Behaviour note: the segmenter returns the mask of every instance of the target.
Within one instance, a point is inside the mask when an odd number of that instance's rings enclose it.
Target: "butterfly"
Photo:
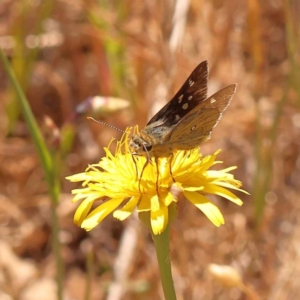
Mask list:
[[[194,70],[173,98],[159,111],[151,118],[146,127],[132,137],[129,146],[133,154],[142,155],[146,155],[149,157],[170,157],[175,150],[190,150],[197,147],[211,137],[212,130],[217,124],[228,106],[236,90],[236,84],[230,85],[226,87],[207,98],[207,92],[208,70],[207,61],[202,61]]]

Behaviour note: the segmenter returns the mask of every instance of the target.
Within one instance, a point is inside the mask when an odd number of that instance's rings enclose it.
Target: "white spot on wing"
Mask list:
[[[189,95],[188,100],[190,100],[194,97],[192,96],[190,96]]]
[[[184,109],[184,110],[188,108],[188,103],[186,103],[182,105],[182,109]]]
[[[188,82],[190,86],[193,86],[195,82],[190,79],[189,80]]]
[[[210,102],[212,104],[216,102],[217,100],[213,98],[212,98]]]
[[[178,103],[181,103],[183,98],[183,95],[182,95],[178,97]]]
[[[177,114],[175,117],[176,121],[180,120],[180,116]]]

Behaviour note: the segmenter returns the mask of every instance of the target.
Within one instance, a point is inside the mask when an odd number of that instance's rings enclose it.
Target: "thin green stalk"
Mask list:
[[[170,253],[170,225],[169,223],[164,232],[159,235],[152,234],[152,236],[156,250],[160,273],[165,300],[176,300],[176,296],[174,286],[171,270]]]
[[[256,171],[254,177],[254,191],[253,195],[254,199],[254,208],[255,212],[254,213],[256,221],[256,224],[258,224],[262,214],[264,207],[264,198],[261,192],[261,183],[263,168],[262,155],[261,151],[262,153],[261,139],[262,141],[261,132],[261,127],[259,114],[258,103],[256,106],[256,121],[255,125],[256,129],[255,149]]]
[[[20,85],[23,90],[26,90],[28,85],[37,56],[41,50],[40,46],[32,48],[28,48],[25,42],[26,35],[28,35],[27,28],[26,26],[20,26],[20,24],[26,24],[32,5],[27,1],[20,1],[18,8],[18,18],[16,18],[16,22],[11,26],[12,34],[15,40],[14,53],[11,63],[13,69]],[[40,3],[35,21],[33,21],[30,33],[38,36],[43,30],[43,21],[49,18],[53,10],[54,4],[54,0],[48,0]],[[18,104],[18,100],[12,97],[5,107],[7,113],[9,117],[8,128],[8,132],[11,132],[19,115],[21,109]]]
[[[61,252],[59,238],[59,224],[56,209],[59,199],[60,190],[59,181],[54,166],[53,158],[51,156],[48,150],[33,114],[26,98],[15,75],[11,66],[2,49],[0,49],[0,55],[7,73],[11,81],[19,100],[20,106],[22,109],[25,120],[34,143],[42,166],[49,189],[50,197],[52,202],[51,209],[51,217],[53,234],[52,237],[52,245],[56,261],[57,273],[57,283],[58,291],[57,289],[58,300],[62,300],[63,288],[63,262],[60,254]]]
[[[54,254],[56,263],[56,272],[57,294],[57,298],[58,300],[62,300],[63,298],[63,293],[64,271],[64,266],[63,261],[61,255],[61,244],[59,238],[60,227],[56,209],[58,205],[53,202],[51,204],[51,217],[52,239],[52,250]]]
[[[256,127],[257,136],[256,143],[256,155],[257,169],[254,181],[255,216],[257,225],[259,224],[264,210],[265,200],[265,195],[269,188],[271,181],[272,174],[273,150],[275,149],[275,145],[278,129],[278,124],[282,113],[283,107],[287,100],[287,94],[290,87],[294,87],[295,90],[298,96],[298,100],[300,101],[300,86],[298,83],[300,75],[300,69],[296,60],[297,47],[298,43],[296,30],[297,26],[293,26],[292,13],[291,5],[289,0],[284,0],[283,4],[285,16],[286,44],[291,70],[288,78],[285,84],[282,98],[278,104],[276,109],[275,116],[272,128],[271,128],[269,137],[271,144],[268,148],[262,146],[263,135],[261,133],[261,128],[259,118],[257,118]],[[257,109],[257,116],[259,116],[259,112]]]
[[[283,3],[285,18],[286,45],[288,52],[288,56],[291,68],[290,76],[291,84],[294,88],[297,94],[299,103],[300,103],[300,88],[299,81],[300,71],[299,64],[297,60],[298,51],[299,47],[299,20],[295,20],[295,22],[298,21],[298,24],[293,25],[292,10],[291,4],[289,0],[284,0]]]
[[[101,34],[98,41],[105,50],[104,52],[106,57],[111,75],[114,79],[114,84],[108,87],[113,90],[114,93],[127,92],[123,89],[125,77],[126,79],[125,51],[122,26],[121,25],[119,29],[119,23],[122,23],[122,20],[126,19],[127,13],[127,6],[123,4],[120,0],[115,7],[116,11],[116,20],[114,24],[99,17],[99,15],[95,12],[94,5],[87,5],[87,18],[90,23],[97,28],[101,29]],[[103,10],[109,9],[109,2],[99,2],[97,5]],[[107,92],[112,92],[111,89]]]
[[[283,111],[283,107],[285,104],[287,99],[288,83],[287,81],[285,88],[284,86],[284,88],[283,95],[281,99],[276,108],[274,120],[273,125],[270,131],[270,145],[269,149],[268,154],[266,157],[266,167],[265,184],[264,184],[266,188],[270,188],[269,187],[271,183],[271,180],[273,168],[273,155],[274,149],[276,149],[275,145],[277,136],[279,122]]]
[[[165,298],[165,300],[176,300],[176,296],[173,282],[171,270],[170,253],[170,225],[177,216],[177,209],[175,204],[171,204],[168,208],[169,220],[168,225],[164,232],[158,235],[155,235],[152,230],[150,218],[150,211],[142,212],[138,213],[139,218],[146,226],[151,232],[155,247],[158,261],[161,278],[162,285]]]
[[[286,103],[287,97],[288,84],[288,80],[284,89],[284,93],[281,99],[276,108],[274,120],[269,136],[270,140],[270,146],[266,149],[261,147],[261,142],[262,138],[259,134],[257,138],[256,151],[257,170],[256,172],[254,188],[255,194],[255,216],[257,225],[259,225],[264,210],[265,200],[265,195],[268,190],[271,183],[271,180],[273,168],[272,166],[273,162],[273,153],[275,146],[277,135],[279,122],[282,114],[284,104]],[[257,126],[257,132],[259,132],[260,125]],[[265,150],[265,154],[261,153]],[[259,123],[259,120],[256,121]]]
[[[271,180],[273,168],[272,166],[273,162],[273,153],[275,146],[277,135],[279,122],[282,114],[284,104],[286,104],[288,87],[289,84],[287,80],[286,86],[284,88],[284,93],[281,99],[276,108],[274,120],[269,136],[270,140],[270,145],[268,149],[262,148],[262,144],[261,141],[263,137],[260,135],[257,136],[256,153],[257,169],[254,183],[255,199],[255,216],[257,225],[259,225],[264,209],[265,199],[265,195],[268,190],[271,183]],[[256,129],[259,134],[261,127],[257,119],[257,127]],[[265,154],[261,153],[265,150]]]
[[[90,300],[91,294],[91,287],[92,275],[94,262],[93,253],[92,251],[91,251],[87,253],[86,266],[87,273],[86,278],[86,288],[85,293],[84,300]]]
[[[42,135],[36,122],[33,114],[26,98],[11,67],[2,49],[0,49],[1,57],[2,60],[7,73],[12,83],[19,100],[21,108],[22,108],[24,116],[26,122],[36,148],[43,168],[45,172],[46,180],[49,187],[54,186],[53,177],[53,168],[52,159],[48,151],[43,139]],[[51,190],[51,195],[53,199],[58,199],[58,194],[55,189]]]

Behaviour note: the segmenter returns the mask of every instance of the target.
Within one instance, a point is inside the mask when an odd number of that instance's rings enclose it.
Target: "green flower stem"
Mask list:
[[[91,289],[93,273],[94,259],[93,253],[94,252],[90,251],[87,253],[86,264],[86,271],[87,269],[86,278],[86,288],[84,298],[84,300],[90,300],[91,298]]]
[[[164,232],[159,235],[155,235],[152,231],[152,236],[156,250],[159,267],[164,295],[166,300],[176,300],[176,296],[173,282],[171,270],[170,253],[170,225],[169,223]]]
[[[60,227],[56,207],[57,209],[57,204],[52,201],[51,204],[51,218],[52,240],[52,251],[53,251],[56,263],[56,274],[57,294],[57,298],[58,300],[62,300],[63,298],[63,294],[64,272],[64,265],[63,260],[61,254],[61,244],[59,238]]]
[[[169,217],[169,221],[165,231],[158,235],[155,235],[152,230],[151,225],[150,219],[151,219],[149,211],[139,212],[138,216],[140,220],[144,223],[151,232],[155,247],[158,261],[161,278],[162,285],[165,298],[165,300],[176,300],[176,296],[173,281],[171,270],[170,253],[170,225],[175,218],[176,220],[177,213],[177,209],[175,204],[171,204],[168,208]]]

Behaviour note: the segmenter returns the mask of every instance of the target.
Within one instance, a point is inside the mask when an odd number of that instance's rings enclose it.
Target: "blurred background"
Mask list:
[[[182,201],[178,204],[179,214],[171,229],[171,258],[177,299],[297,299],[300,295],[299,279],[300,273],[299,243],[300,239],[299,215],[300,167],[300,62],[299,49],[300,27],[300,2],[296,0],[239,1],[197,0],[96,1],[64,0],[1,0],[0,5],[0,46],[9,60],[19,82],[27,97],[55,166],[55,182],[60,188],[58,204],[53,203],[36,150],[15,91],[1,62],[0,72],[0,299],[111,299],[163,299],[154,247],[149,233],[134,216],[122,223],[109,216],[95,229],[88,233],[73,224],[73,216],[78,203],[72,204],[71,190],[80,186],[66,181],[65,176],[84,171],[88,164],[97,163],[104,154],[103,147],[107,146],[112,137],[119,139],[122,133],[86,119],[89,115],[122,129],[138,124],[142,129],[152,115],[169,101],[194,68],[203,60],[208,60],[210,74],[208,87],[209,95],[230,84],[237,83],[238,89],[230,106],[213,132],[211,139],[200,147],[204,155],[223,149],[218,158],[224,162],[221,167],[238,166],[234,176],[243,182],[243,186],[251,195],[238,194],[245,203],[241,208],[223,199],[214,198],[225,217],[226,225],[216,229],[202,213],[189,203]],[[239,272],[244,284],[255,292],[260,298],[248,298],[240,288],[223,286],[208,270],[210,264],[229,265]],[[58,295],[56,282],[57,256],[63,260],[59,267],[60,285]],[[53,206],[60,228],[57,232],[53,218]],[[55,233],[59,239],[59,246],[52,244]]]

